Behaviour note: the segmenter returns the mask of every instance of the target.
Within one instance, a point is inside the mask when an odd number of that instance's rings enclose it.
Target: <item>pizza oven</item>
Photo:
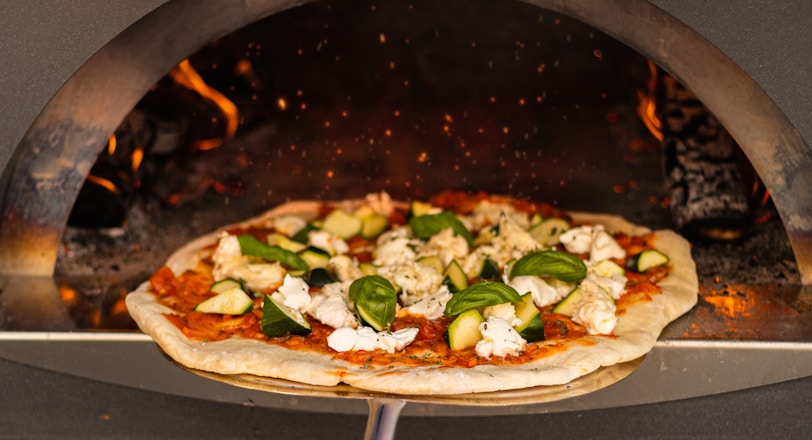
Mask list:
[[[15,397],[3,405],[3,425],[13,425],[12,435],[222,437],[275,434],[359,437],[373,438],[435,436],[529,435],[538,431],[595,437],[652,437],[792,435],[809,426],[808,394],[812,389],[812,302],[808,289],[812,281],[812,123],[807,116],[811,88],[804,30],[812,11],[804,2],[715,2],[699,5],[665,1],[367,1],[295,2],[276,0],[239,2],[163,0],[130,4],[88,0],[68,5],[3,6],[4,103],[0,157],[0,385]],[[622,371],[614,384],[565,387],[543,395],[515,392],[489,399],[394,399],[336,390],[240,388],[189,373],[173,364],[136,328],[123,306],[123,297],[163,263],[173,250],[195,237],[294,199],[334,200],[385,190],[397,199],[425,198],[445,189],[497,193],[549,202],[563,209],[613,213],[652,228],[678,229],[690,238],[700,277],[699,305],[665,329],[653,352]],[[28,401],[54,415],[46,421],[33,416]]]

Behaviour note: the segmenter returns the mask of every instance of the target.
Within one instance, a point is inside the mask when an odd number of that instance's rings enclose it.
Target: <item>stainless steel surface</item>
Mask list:
[[[402,416],[456,417],[556,413],[653,404],[720,394],[812,376],[812,343],[685,340],[666,340],[658,343],[636,370],[625,379],[613,385],[591,393],[549,402],[508,405],[462,405],[410,400],[402,411]],[[3,333],[0,342],[3,359],[106,383],[184,397],[299,411],[350,414],[368,414],[366,396],[333,397],[275,393],[233,386],[188,372],[166,359],[153,343],[142,335],[39,333]]]

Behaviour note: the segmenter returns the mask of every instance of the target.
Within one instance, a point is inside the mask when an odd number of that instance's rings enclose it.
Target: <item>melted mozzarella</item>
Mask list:
[[[392,332],[385,331],[377,332],[373,329],[369,327],[360,327],[356,329],[347,327],[343,327],[335,330],[327,337],[329,347],[339,352],[354,351],[366,351],[383,350],[389,353],[393,353],[401,350],[415,339],[419,330],[418,328],[407,328]]]
[[[573,321],[585,327],[589,334],[611,334],[614,329],[617,322],[617,318],[615,314],[616,308],[613,300],[607,292],[596,283],[590,279],[586,279],[579,285],[584,298],[575,306],[572,317]]]
[[[568,252],[575,254],[589,254],[589,264],[596,264],[602,260],[611,259],[620,259],[625,258],[626,254],[624,250],[605,229],[601,224],[594,226],[581,226],[573,228],[561,234],[560,241]]]
[[[476,229],[480,229],[487,226],[498,224],[502,217],[509,217],[511,221],[524,229],[528,228],[530,223],[528,215],[521,211],[517,211],[511,204],[497,203],[493,203],[484,199],[475,207],[471,214],[467,219],[469,224]]]
[[[515,259],[519,259],[527,253],[540,249],[541,245],[527,232],[527,230],[518,224],[510,217],[503,215],[499,221],[499,232],[490,242],[479,247],[466,259],[465,264],[470,267],[476,261],[483,258],[488,258],[503,266],[509,261]]]
[[[331,258],[328,262],[328,269],[332,270],[338,277],[342,281],[354,280],[364,276],[364,274],[359,267],[356,261],[352,258],[346,255],[340,255]]]
[[[488,306],[484,309],[482,314],[485,319],[488,319],[492,317],[499,318],[503,320],[512,326],[520,325],[521,320],[516,317],[515,310],[515,306],[511,303],[503,303],[491,306]]]
[[[517,355],[526,348],[527,343],[508,322],[500,318],[494,317],[490,317],[487,321],[480,324],[479,328],[483,338],[475,345],[475,350],[478,355],[487,359],[493,356],[503,357],[509,355]]]
[[[616,274],[608,277],[591,271],[587,273],[586,279],[596,284],[614,299],[619,299],[624,293],[627,280],[625,276]]]
[[[419,247],[416,258],[420,258],[426,256],[435,256],[439,257],[443,264],[443,266],[447,266],[452,260],[456,260],[460,261],[468,255],[469,251],[468,243],[463,237],[456,235],[451,228],[445,228],[439,233],[431,237],[426,243]]]
[[[443,276],[433,269],[415,262],[406,262],[396,265],[389,265],[378,268],[378,274],[386,278],[396,286],[401,289],[400,299],[402,304],[406,306],[413,304],[430,295],[438,289],[443,280]]]
[[[537,276],[518,276],[511,280],[508,284],[521,294],[531,293],[534,302],[538,307],[542,307],[559,302],[562,299],[574,288],[574,284],[559,282],[554,286]]]
[[[248,257],[242,255],[240,246],[237,236],[222,232],[220,236],[217,247],[212,256],[214,264],[212,271],[215,281],[230,278],[242,280],[249,289],[256,291],[277,288],[283,281],[286,271],[278,262],[268,263],[255,263]]]
[[[320,322],[333,328],[340,328],[344,327],[355,328],[359,325],[356,315],[350,309],[350,307],[344,297],[340,294],[324,294],[314,295],[308,309],[308,313]]]
[[[311,231],[308,235],[308,244],[323,250],[333,256],[343,254],[349,252],[349,247],[345,241],[340,236],[324,231],[318,230],[320,231]]]
[[[430,320],[442,317],[445,309],[446,303],[451,299],[452,295],[446,285],[441,285],[439,289],[434,293],[402,309],[402,311],[413,315],[421,315]]]
[[[592,234],[593,228],[590,226],[580,226],[569,229],[560,235],[559,240],[568,252],[575,254],[585,254],[589,253],[592,243]]]
[[[398,264],[414,262],[417,256],[415,249],[422,244],[422,241],[411,237],[411,229],[407,226],[396,228],[381,235],[377,241],[377,246],[373,253],[374,260],[373,263],[379,266],[397,265]]]
[[[590,259],[588,263],[595,264],[603,260],[612,259],[621,259],[626,257],[626,252],[601,225],[595,227],[595,231],[593,237],[592,244],[590,248]]]
[[[309,285],[303,279],[286,274],[283,283],[272,296],[275,300],[282,303],[286,306],[304,313],[311,301],[311,297],[309,291]]]
[[[379,193],[371,193],[366,196],[366,204],[377,213],[388,217],[394,210],[395,206],[390,196],[387,192],[381,192]]]
[[[279,232],[289,237],[291,237],[305,227],[306,227],[307,223],[303,218],[295,215],[284,215],[274,219],[272,226]]]

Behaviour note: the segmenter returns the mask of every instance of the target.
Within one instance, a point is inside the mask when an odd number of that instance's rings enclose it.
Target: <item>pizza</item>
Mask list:
[[[225,227],[191,242],[174,253],[162,267],[126,297],[127,309],[142,331],[151,336],[168,356],[186,368],[225,375],[247,374],[320,386],[348,385],[363,390],[404,395],[444,395],[485,392],[564,384],[601,368],[637,359],[651,351],[663,327],[696,305],[698,281],[688,242],[671,230],[652,231],[612,215],[563,211],[546,204],[481,193],[444,192],[426,201],[399,202],[382,193],[355,200],[288,202],[252,219]]]

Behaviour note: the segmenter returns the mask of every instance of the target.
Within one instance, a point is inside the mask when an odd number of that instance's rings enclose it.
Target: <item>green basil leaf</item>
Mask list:
[[[410,219],[409,224],[415,237],[426,240],[447,228],[451,228],[455,234],[461,236],[468,242],[471,247],[473,243],[473,238],[471,233],[459,219],[451,211],[445,211],[435,214],[430,214],[413,217]]]
[[[278,246],[272,246],[259,241],[254,236],[247,234],[238,236],[238,240],[241,248],[242,255],[257,257],[273,261],[277,261],[288,267],[305,271],[309,270],[309,265],[300,256],[295,253],[282,248]]]
[[[452,317],[473,309],[511,302],[522,302],[521,297],[514,288],[506,284],[499,282],[482,282],[470,286],[454,294],[446,305],[444,315],[448,317]]]
[[[567,282],[578,282],[585,278],[587,270],[585,263],[576,257],[562,252],[551,250],[547,250],[528,254],[523,257],[514,264],[511,270],[509,278],[512,279],[518,276],[531,276],[550,277]]]
[[[348,294],[350,299],[354,301],[356,310],[364,322],[365,322],[375,329],[380,331],[388,328],[394,320],[397,306],[397,293],[395,287],[384,277],[377,275],[368,275],[355,280],[350,286]]]

